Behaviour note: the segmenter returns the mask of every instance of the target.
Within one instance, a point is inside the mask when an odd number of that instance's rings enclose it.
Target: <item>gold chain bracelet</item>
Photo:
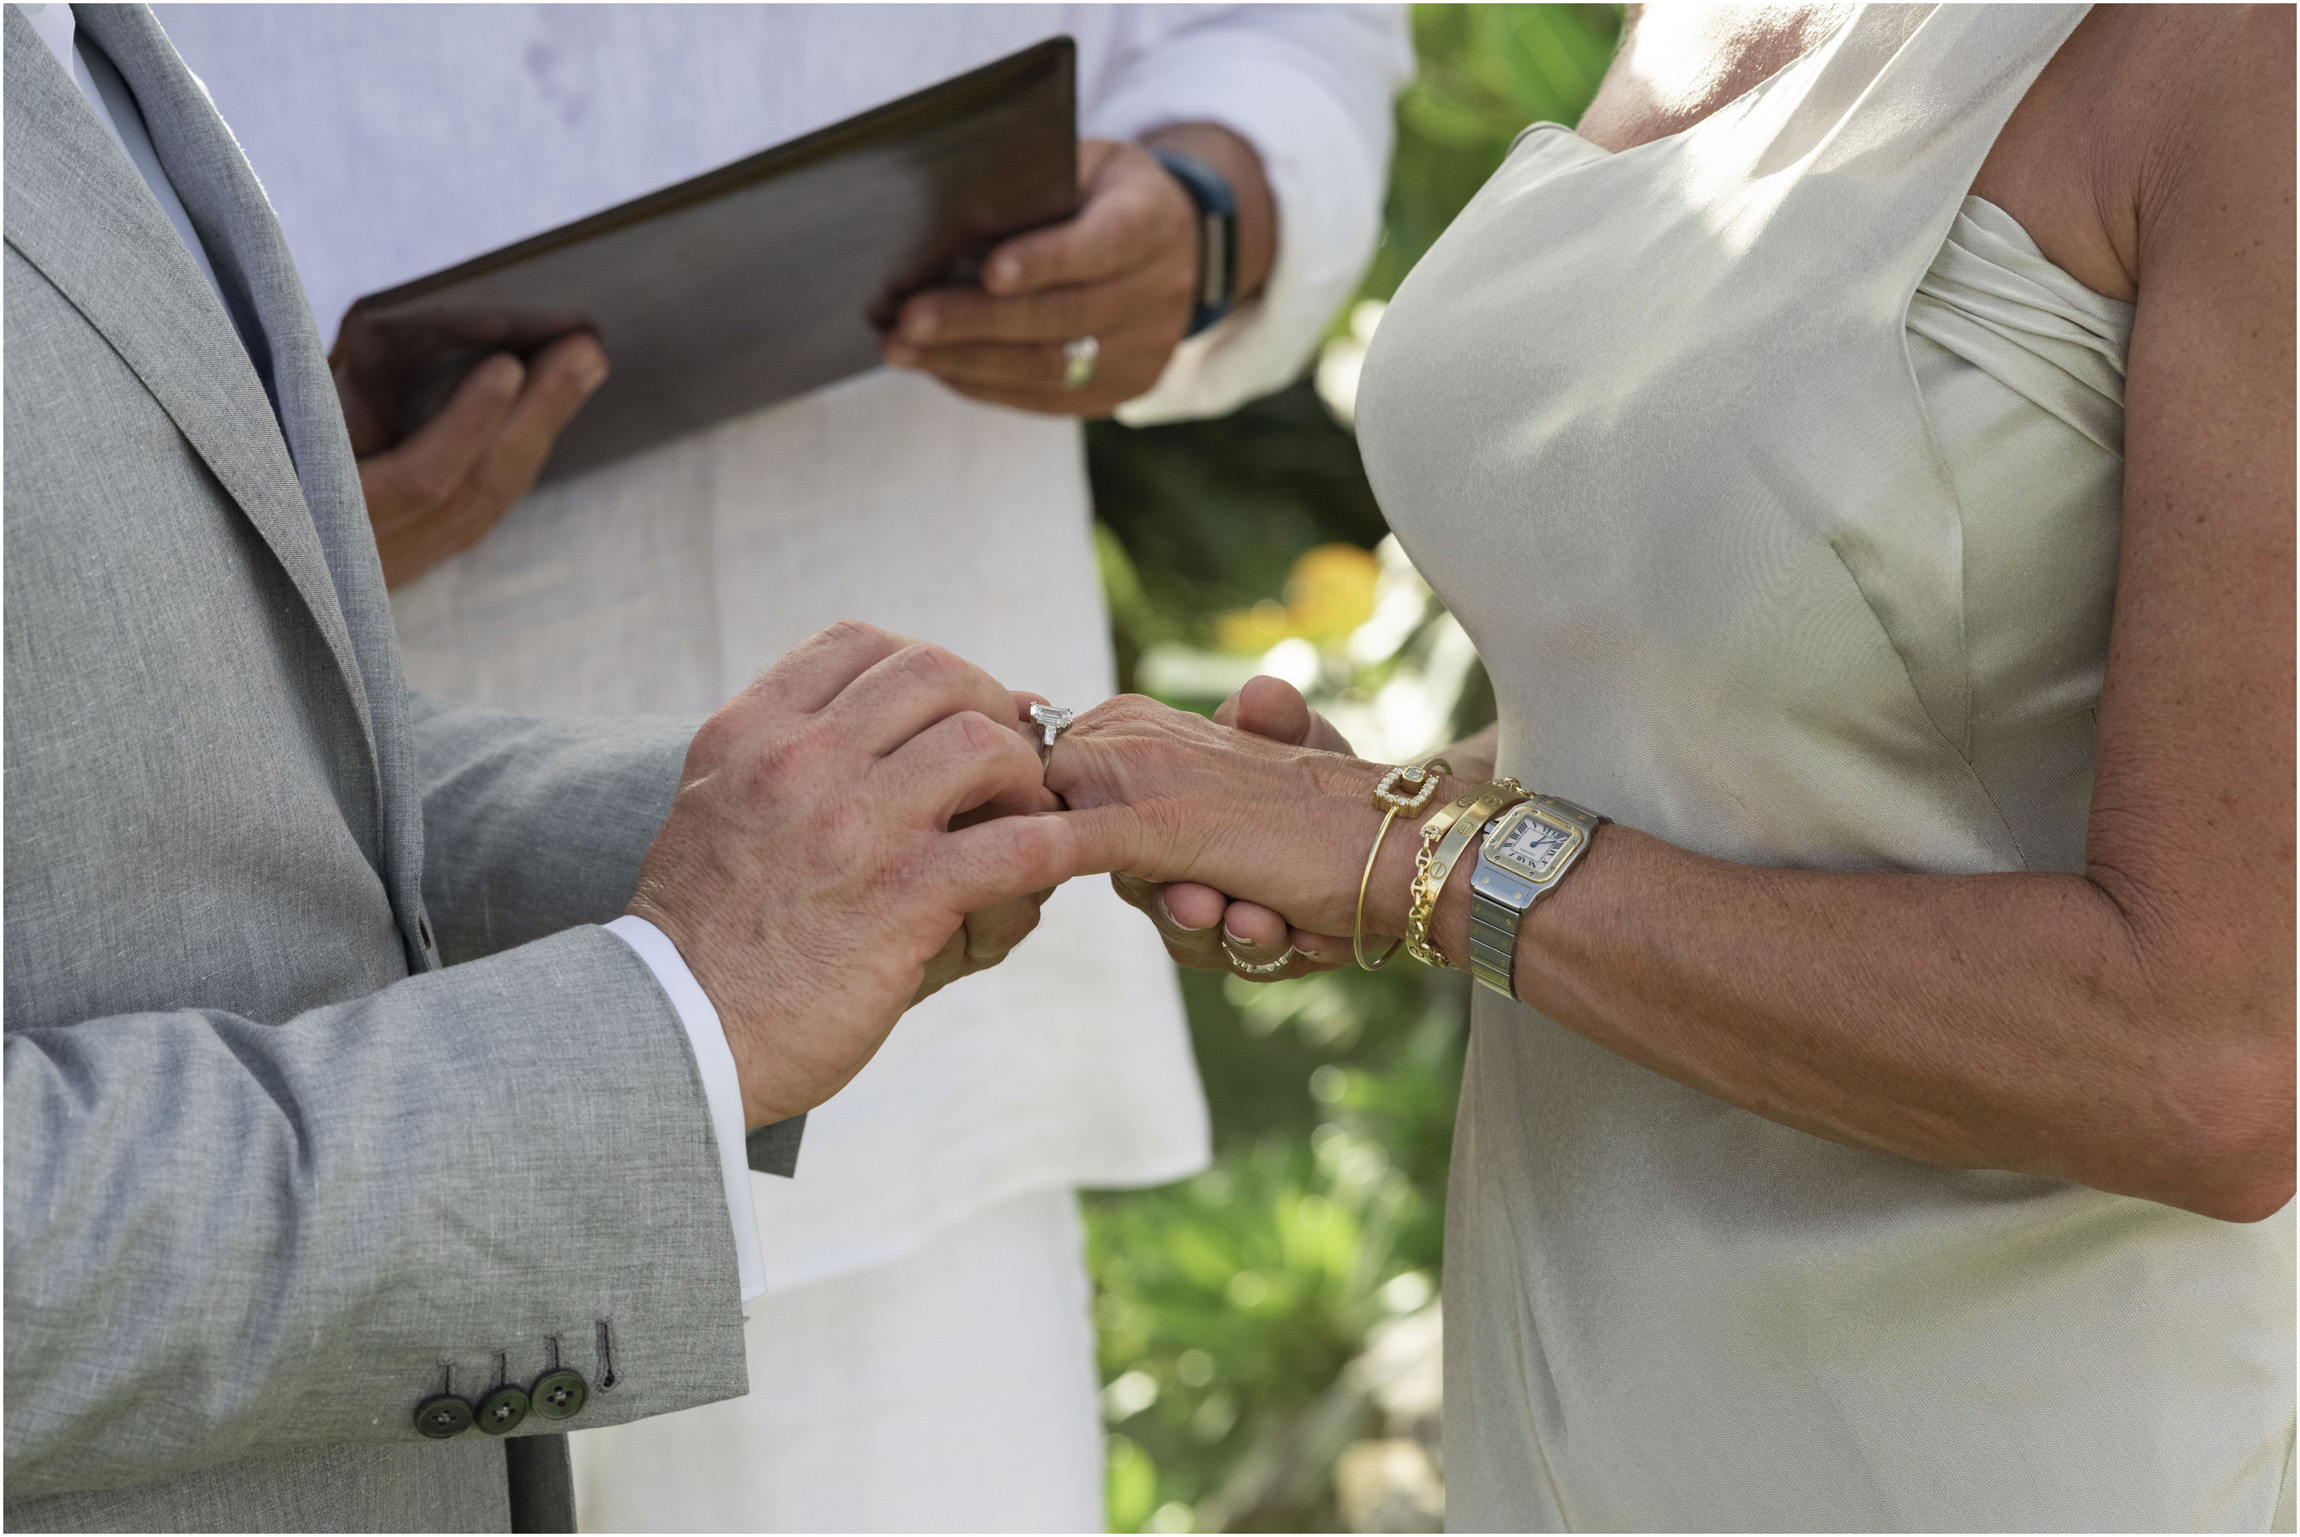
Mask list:
[[[1440,895],[1464,847],[1497,812],[1528,797],[1515,779],[1501,778],[1480,785],[1429,819],[1423,829],[1412,890],[1413,900],[1404,941],[1409,954],[1428,965],[1444,967],[1449,964],[1430,942],[1430,929]]]
[[[1392,958],[1403,941],[1394,941],[1381,956],[1368,960],[1364,943],[1365,902],[1372,874],[1388,829],[1399,814],[1414,815],[1422,811],[1434,796],[1442,775],[1453,772],[1450,763],[1442,757],[1432,757],[1419,763],[1392,768],[1376,786],[1371,796],[1375,808],[1385,812],[1367,859],[1361,879],[1353,931],[1353,953],[1358,964],[1366,971],[1378,970]]]

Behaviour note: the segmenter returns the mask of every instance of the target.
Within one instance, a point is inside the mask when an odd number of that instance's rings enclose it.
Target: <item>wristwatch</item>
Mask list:
[[[1535,795],[1504,812],[1487,827],[1471,883],[1470,969],[1476,980],[1512,999],[1514,947],[1521,916],[1540,897],[1555,887],[1586,849],[1597,827],[1608,819],[1554,796]]]
[[[1227,179],[1213,167],[1192,156],[1164,148],[1150,148],[1150,152],[1181,185],[1197,210],[1199,229],[1199,271],[1191,323],[1187,335],[1195,335],[1220,321],[1234,306],[1236,289],[1236,197]]]

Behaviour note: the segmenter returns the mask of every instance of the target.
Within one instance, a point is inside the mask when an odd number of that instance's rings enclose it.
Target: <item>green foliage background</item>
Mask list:
[[[1188,971],[1182,981],[1216,1132],[1215,1168],[1179,1186],[1087,1198],[1108,1435],[1108,1512],[1112,1530],[1184,1530],[1217,1522],[1242,1530],[1337,1530],[1329,1445],[1315,1410],[1377,1322],[1420,1305],[1438,1281],[1446,1170],[1466,1031],[1466,980],[1403,960],[1376,974],[1346,972],[1265,986]],[[1103,422],[1089,427],[1089,461],[1124,687],[1148,646],[1208,643],[1217,614],[1281,594],[1290,564],[1308,547],[1337,539],[1371,548],[1387,533],[1348,431],[1334,422],[1306,381],[1221,421],[1134,430]],[[1532,121],[1576,122],[1611,59],[1621,23],[1617,6],[1418,5],[1412,15],[1420,72],[1397,105],[1398,138],[1382,241],[1360,296],[1386,299]]]

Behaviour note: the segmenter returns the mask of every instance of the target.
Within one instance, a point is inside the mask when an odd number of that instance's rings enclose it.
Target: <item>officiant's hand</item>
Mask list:
[[[438,415],[395,443],[383,412],[366,399],[339,356],[335,375],[388,588],[397,588],[480,541],[531,487],[559,433],[608,375],[606,356],[594,337],[578,333],[551,343],[528,364],[506,353],[485,358],[468,372]]]
[[[630,910],[668,935],[720,1016],[741,1083],[747,1124],[755,1127],[812,1109],[867,1063],[905,1008],[935,985],[996,958],[1036,921],[1036,896],[1075,869],[1076,841],[1062,817],[1027,815],[1054,807],[1014,695],[947,650],[850,622],[803,643],[705,723],[692,742],[668,818],[644,859]]]
[[[911,296],[884,343],[884,357],[893,366],[926,371],[962,394],[987,402],[1056,415],[1102,416],[1153,387],[1189,326],[1198,279],[1198,221],[1194,204],[1173,176],[1140,145],[1088,139],[1078,146],[1083,207],[1071,221],[1008,240],[985,259],[981,289],[942,288]],[[1212,124],[1172,125],[1146,136],[1144,142],[1194,156],[1227,178],[1237,201],[1237,300],[1258,294],[1275,256],[1275,206],[1255,150],[1236,134]],[[1065,390],[1064,343],[1088,337],[1097,343],[1093,378],[1080,388]]]

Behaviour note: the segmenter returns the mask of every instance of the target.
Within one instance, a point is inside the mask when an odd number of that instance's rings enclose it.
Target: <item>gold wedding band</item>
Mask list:
[[[1096,337],[1089,335],[1063,343],[1062,350],[1064,369],[1062,387],[1065,391],[1076,391],[1089,385],[1094,380],[1100,345]]]

